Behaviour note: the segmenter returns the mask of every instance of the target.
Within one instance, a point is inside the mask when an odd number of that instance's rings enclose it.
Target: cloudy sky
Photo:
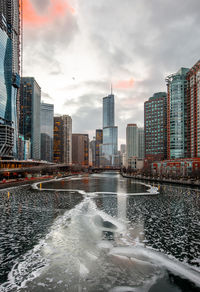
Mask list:
[[[192,67],[200,58],[200,0],[52,0],[24,0],[24,63],[23,76],[34,76],[42,89],[42,101],[55,104],[55,114],[68,114],[72,116],[73,122],[73,132],[88,133],[92,139],[96,129],[102,127],[102,98],[110,93],[110,85],[112,81],[115,96],[116,116],[116,124],[119,128],[119,144],[125,142],[125,129],[127,123],[136,123],[143,127],[143,104],[154,92],[166,91],[165,78],[168,74],[175,73],[181,67]]]

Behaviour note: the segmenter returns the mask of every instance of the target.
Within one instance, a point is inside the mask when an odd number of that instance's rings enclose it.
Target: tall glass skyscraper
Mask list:
[[[101,149],[101,160],[100,164],[103,166],[114,166],[119,163],[118,162],[118,127],[114,126],[115,122],[114,101],[114,94],[107,95],[109,96],[103,98],[103,143]]]
[[[181,68],[178,72],[167,77],[166,79],[168,91],[167,104],[168,111],[167,122],[167,155],[168,159],[185,158],[187,155],[187,82],[186,75],[189,70],[188,68]]]
[[[18,97],[20,84],[19,69],[19,50],[20,25],[19,2],[18,0],[1,0],[0,7],[0,157],[4,159],[8,158],[17,157],[18,131],[18,111],[17,107],[18,103]]]
[[[41,146],[40,123],[40,117],[41,95],[41,88],[33,77],[23,77],[21,82],[20,103],[20,121],[19,125],[20,130],[20,134],[23,135],[25,140],[29,140],[30,138],[31,144],[31,158],[39,161],[41,154]]]
[[[40,119],[41,125],[41,159],[47,161],[52,162],[53,160],[53,142],[54,122],[54,105],[52,104],[41,103],[41,110],[40,114],[41,120]]]

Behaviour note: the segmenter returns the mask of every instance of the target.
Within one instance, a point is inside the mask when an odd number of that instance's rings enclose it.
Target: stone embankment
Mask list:
[[[132,175],[124,173],[121,173],[122,176],[127,178],[131,178],[135,179],[155,182],[161,184],[173,184],[190,186],[200,187],[200,180],[196,179],[181,179],[183,178],[177,179],[168,178],[154,177],[150,176],[136,175]]]

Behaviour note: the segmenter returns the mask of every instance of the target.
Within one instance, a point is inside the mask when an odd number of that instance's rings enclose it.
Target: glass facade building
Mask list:
[[[115,126],[115,120],[114,99],[114,95],[112,94],[105,97],[103,99],[103,143],[101,147],[101,157],[100,164],[103,166],[115,166],[119,163],[118,144],[118,127]]]
[[[19,126],[20,134],[23,135],[25,140],[30,140],[31,144],[31,158],[36,160],[40,160],[41,154],[41,145],[40,122],[40,118],[41,96],[41,89],[33,77],[23,77],[21,81],[20,102],[20,119]]]
[[[153,95],[153,97],[150,97],[149,100],[144,103],[144,128],[145,150],[145,157],[148,161],[163,160],[166,158],[167,154],[167,94],[164,92],[158,92]]]
[[[19,69],[19,49],[20,25],[19,2],[18,0],[2,0],[0,6],[0,156],[2,159],[15,157],[17,159],[18,133],[18,97],[20,84]]]
[[[96,131],[96,135],[95,150],[95,166],[98,167],[100,166],[100,148],[103,142],[103,130],[101,129],[97,129]]]
[[[107,127],[111,127],[114,126],[115,122],[115,118],[114,111],[115,111],[114,106],[114,95],[112,94],[105,97],[103,99],[103,128]]]
[[[143,159],[144,159],[144,128],[138,128],[138,158]]]
[[[166,78],[168,92],[167,99],[168,116],[167,117],[167,155],[168,159],[184,158],[187,157],[187,85],[186,74],[190,70],[186,68],[182,68],[175,74],[171,75]]]
[[[54,127],[53,148],[53,152],[54,162],[57,163],[63,163],[72,164],[72,120],[70,116],[66,115],[62,116],[54,117]]]
[[[53,139],[54,119],[54,105],[52,104],[41,103],[41,111],[40,115],[41,119],[40,123],[41,125],[41,160],[43,160],[51,162],[53,161]]]

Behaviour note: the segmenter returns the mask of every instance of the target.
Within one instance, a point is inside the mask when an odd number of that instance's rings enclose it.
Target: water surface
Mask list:
[[[0,193],[0,239],[0,278],[1,282],[0,291],[124,291],[148,291],[153,292],[200,291],[200,194],[197,190],[193,190],[183,187],[163,186],[158,194],[156,188],[145,185],[130,179],[126,179],[115,173],[106,173],[94,175],[75,177],[44,183],[35,190],[28,187],[14,189]]]

